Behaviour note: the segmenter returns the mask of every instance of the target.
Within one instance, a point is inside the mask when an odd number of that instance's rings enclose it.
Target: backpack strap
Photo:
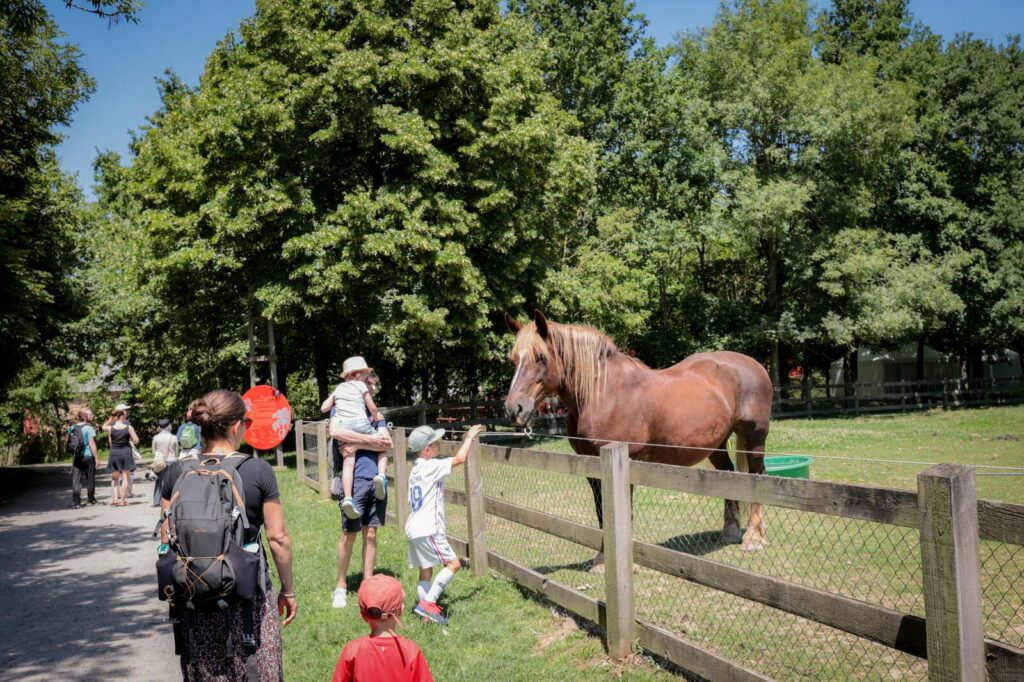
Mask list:
[[[258,666],[255,618],[255,600],[248,600],[241,605],[242,626],[243,650],[247,672],[247,679],[254,681],[260,680],[259,670]]]

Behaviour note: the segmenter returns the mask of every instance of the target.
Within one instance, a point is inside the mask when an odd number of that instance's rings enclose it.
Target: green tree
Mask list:
[[[81,315],[83,310],[72,276],[80,260],[75,236],[82,199],[73,182],[60,172],[51,147],[61,138],[54,128],[67,123],[76,103],[88,95],[94,84],[79,66],[77,48],[59,43],[60,34],[50,16],[34,3],[7,3],[0,12],[0,179],[0,300],[0,353],[7,359],[0,370],[0,397],[4,394],[19,371],[38,359],[50,359],[59,355],[61,344],[55,344],[63,325]]]
[[[392,396],[410,393],[414,376],[425,394],[443,393],[454,379],[472,385],[501,361],[500,311],[523,305],[560,249],[566,232],[593,189],[593,148],[574,133],[577,123],[546,90],[543,67],[546,53],[527,22],[516,16],[503,17],[496,2],[442,3],[426,0],[399,5],[365,0],[336,3],[328,13],[318,2],[259,1],[256,16],[222,41],[209,59],[198,90],[166,89],[163,108],[136,140],[132,166],[110,173],[119,203],[110,216],[129,225],[128,276],[149,309],[120,324],[128,342],[117,359],[142,376],[163,376],[172,365],[180,401],[214,382],[239,384],[247,374],[244,367],[246,310],[277,322],[283,370],[305,374],[314,369],[321,392],[329,387],[328,371],[346,355],[360,352],[376,363]]]
[[[909,90],[900,82],[877,78],[878,62],[874,57],[851,54],[837,63],[823,61],[815,52],[816,39],[807,3],[800,0],[758,2],[741,0],[724,7],[712,28],[684,39],[679,46],[678,70],[689,100],[702,103],[709,110],[708,119],[728,158],[720,189],[727,205],[723,217],[738,228],[751,248],[738,252],[751,257],[745,273],[762,281],[747,304],[757,313],[748,317],[752,337],[769,346],[772,377],[778,383],[786,355],[805,356],[811,349],[825,349],[835,337],[822,321],[830,310],[829,291],[822,284],[820,265],[834,257],[855,257],[837,246],[852,236],[867,238],[874,233],[848,230],[871,228],[873,213],[890,159],[912,137],[912,101]],[[909,322],[898,334],[906,337],[917,328],[908,309],[893,318]],[[881,250],[875,256],[895,255],[893,251]]]

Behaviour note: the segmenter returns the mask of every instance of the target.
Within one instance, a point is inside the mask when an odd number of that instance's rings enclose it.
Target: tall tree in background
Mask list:
[[[54,130],[58,125],[67,124],[76,104],[91,92],[93,83],[79,66],[77,48],[60,44],[60,34],[50,16],[34,3],[5,3],[0,12],[0,223],[0,300],[0,353],[6,360],[0,368],[0,398],[18,372],[36,359],[48,359],[64,324],[82,314],[81,301],[70,278],[80,258],[75,238],[82,199],[74,183],[60,172],[52,148],[61,138]]]
[[[851,289],[846,292],[850,325],[828,323],[836,284],[823,277],[823,268],[849,269],[852,264],[835,263],[835,258],[859,258],[864,249],[842,248],[844,242],[884,243],[886,239],[871,217],[889,160],[912,136],[912,100],[902,83],[877,78],[877,59],[853,54],[839,63],[826,63],[817,56],[809,5],[801,0],[784,0],[768,3],[740,0],[723,9],[713,27],[681,42],[679,66],[692,98],[707,102],[712,126],[731,159],[726,174],[727,220],[744,232],[746,241],[757,246],[747,274],[763,278],[763,299],[753,301],[759,336],[770,346],[770,365],[774,380],[779,383],[786,355],[800,361],[809,352],[838,345],[853,351],[864,338],[853,319],[870,319],[871,307]],[[905,325],[891,330],[890,342],[907,338],[920,328],[920,313],[928,302],[890,294],[885,299],[902,310],[892,319],[905,321]],[[899,281],[898,271],[932,255],[926,249],[906,258],[897,250],[873,249],[873,258],[887,258],[883,270],[891,274],[874,282],[874,287]],[[930,264],[936,286],[942,290],[942,280]]]
[[[164,108],[135,143],[136,160],[123,173],[123,219],[131,225],[141,253],[132,280],[152,307],[142,319],[124,320],[140,371],[154,376],[161,349],[190,349],[180,399],[198,386],[238,375],[244,353],[246,309],[276,321],[286,336],[284,364],[294,370],[307,370],[313,357],[320,390],[328,388],[328,371],[347,354],[369,355],[384,373],[385,390],[410,394],[412,377],[425,397],[445,392],[452,377],[469,384],[501,360],[497,313],[521,306],[563,243],[563,235],[593,189],[592,147],[573,133],[577,123],[546,90],[542,66],[546,54],[525,21],[501,16],[496,2],[466,2],[457,7],[424,0],[400,6],[363,0],[336,3],[328,13],[319,2],[258,1],[256,17],[222,42],[208,60],[198,91],[165,93]]]

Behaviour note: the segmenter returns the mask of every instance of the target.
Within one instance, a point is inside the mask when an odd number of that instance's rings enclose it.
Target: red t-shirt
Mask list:
[[[372,637],[368,635],[351,641],[344,648],[339,658],[331,682],[433,682],[433,678],[422,651],[415,643],[401,636],[387,637]]]

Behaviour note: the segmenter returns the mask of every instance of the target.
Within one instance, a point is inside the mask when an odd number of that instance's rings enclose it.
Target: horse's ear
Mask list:
[[[536,327],[538,333],[542,339],[547,340],[549,330],[547,321],[543,314],[539,309],[535,309],[535,316],[534,320]]]
[[[504,317],[506,323],[509,329],[513,334],[517,334],[521,330],[522,326],[516,319],[509,314],[510,313],[505,312]]]

